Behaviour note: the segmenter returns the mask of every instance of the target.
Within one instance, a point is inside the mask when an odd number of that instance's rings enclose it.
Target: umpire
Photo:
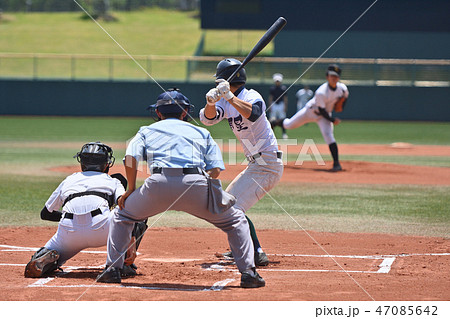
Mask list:
[[[124,260],[134,223],[168,210],[184,211],[209,222],[225,232],[237,266],[241,274],[241,288],[255,288],[264,286],[265,282],[255,270],[253,245],[250,235],[249,225],[243,212],[232,207],[221,213],[214,213],[208,210],[208,184],[205,170],[211,178],[217,178],[224,166],[220,150],[208,131],[187,122],[188,113],[193,106],[185,96],[176,89],[172,89],[158,96],[156,104],[151,105],[160,120],[152,125],[142,127],[128,145],[124,161],[129,188],[118,202],[121,209],[117,211],[112,221],[107,246],[108,253],[105,271],[97,277],[97,281],[108,283],[121,283],[120,270],[123,266]],[[142,186],[136,189],[137,164],[142,160],[147,162],[151,175],[147,178]]]

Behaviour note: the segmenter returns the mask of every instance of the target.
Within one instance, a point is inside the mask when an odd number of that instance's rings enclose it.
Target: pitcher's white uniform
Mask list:
[[[96,195],[88,195],[71,199],[63,206],[62,211],[63,215],[59,223],[57,233],[44,245],[47,249],[59,251],[60,256],[58,263],[59,267],[69,259],[84,249],[92,247],[100,247],[106,245],[109,231],[110,221],[114,214],[110,211],[109,204],[107,200]],[[126,191],[118,179],[112,177],[105,173],[93,171],[85,171],[72,174],[63,181],[52,194],[45,204],[49,212],[55,211],[59,210],[68,196],[76,193],[80,193],[90,191],[102,192],[113,196],[115,201]],[[91,212],[100,209],[101,213],[92,217]],[[67,214],[74,214],[72,219],[66,218]]]
[[[217,123],[226,118],[232,130],[236,137],[241,143],[243,147],[245,156],[249,159],[249,163],[245,170],[240,173],[231,183],[226,190],[238,199],[234,207],[241,210],[245,213],[276,185],[283,173],[283,165],[276,138],[265,114],[266,106],[262,96],[256,91],[252,89],[248,91],[243,85],[233,94],[238,98],[251,104],[261,108],[261,115],[255,120],[250,117],[249,119],[243,117],[228,101],[223,98],[215,103],[216,109],[216,116],[212,119],[208,119],[204,114],[204,108],[200,112],[200,119],[202,123],[209,126]]]
[[[333,112],[334,106],[340,97],[348,98],[349,94],[347,86],[339,81],[335,90],[331,89],[327,83],[322,84],[315,92],[314,96],[303,108],[290,118],[286,118],[283,122],[283,127],[287,129],[294,129],[310,122],[316,122],[319,127],[325,141],[328,145],[336,142],[333,133],[334,126],[332,122],[321,116],[318,110],[320,107],[325,109],[331,117],[331,113]]]

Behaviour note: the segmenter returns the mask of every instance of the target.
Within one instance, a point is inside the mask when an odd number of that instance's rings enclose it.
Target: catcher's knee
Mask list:
[[[52,250],[45,247],[41,247],[31,258],[30,262],[26,266],[24,276],[30,278],[38,278],[50,274],[58,268],[58,260],[60,255],[56,250]]]

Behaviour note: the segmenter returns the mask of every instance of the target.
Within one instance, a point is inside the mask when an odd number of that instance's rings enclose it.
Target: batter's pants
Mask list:
[[[246,212],[255,204],[278,183],[282,176],[284,167],[282,159],[277,158],[277,152],[272,152],[268,153],[262,153],[262,156],[249,163],[247,167],[230,183],[226,190],[228,192],[236,197],[237,201],[234,207],[239,210]]]

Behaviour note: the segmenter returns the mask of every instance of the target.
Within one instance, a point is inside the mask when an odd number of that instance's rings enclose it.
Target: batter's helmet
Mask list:
[[[228,80],[228,79],[238,67],[242,64],[239,60],[232,58],[228,58],[219,62],[217,66],[216,73],[215,75],[216,79],[221,79]],[[247,78],[246,76],[246,72],[244,68],[242,68],[230,82],[231,83],[245,83]]]
[[[81,165],[82,171],[95,171],[108,173],[110,167],[112,167],[115,161],[111,147],[107,145],[100,142],[92,142],[86,144],[82,146],[81,150],[74,156]]]
[[[342,70],[341,69],[337,64],[332,64],[328,66],[326,75],[334,75],[340,77],[341,75]]]
[[[181,93],[178,88],[171,88],[166,91],[158,96],[156,103],[149,106],[146,110],[158,110],[161,114],[165,115],[170,114],[177,114],[181,115],[181,114],[186,108],[189,113],[194,107],[194,105],[190,103],[189,99]],[[188,116],[187,114],[183,120],[187,120]]]

